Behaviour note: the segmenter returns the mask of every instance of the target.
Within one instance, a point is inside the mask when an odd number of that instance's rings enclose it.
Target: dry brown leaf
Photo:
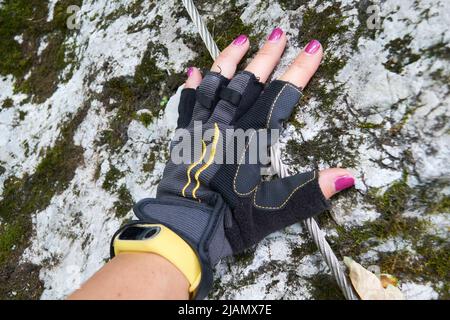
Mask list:
[[[396,287],[398,286],[398,279],[395,277],[389,274],[380,274],[380,280],[383,287],[383,288],[387,288],[389,284],[393,286]]]
[[[352,259],[348,257],[344,257],[344,262],[350,270],[350,278],[353,286],[358,294],[362,300],[403,300],[404,296],[398,288],[394,286],[390,283],[387,283],[386,290],[383,286],[382,283],[378,277],[374,274],[363,267]]]

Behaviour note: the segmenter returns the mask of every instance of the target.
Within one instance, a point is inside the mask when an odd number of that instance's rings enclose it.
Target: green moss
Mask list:
[[[234,1],[230,1],[227,8],[220,14],[212,18],[207,21],[207,26],[218,46],[221,51],[226,47],[239,35],[244,34],[249,36],[250,43],[253,44],[246,56],[251,56],[256,52],[258,48],[255,44],[259,43],[264,36],[262,33],[254,29],[252,25],[248,25],[243,22],[240,17],[246,7],[243,5],[239,5]],[[179,34],[185,44],[192,50],[197,53],[197,57],[190,61],[186,62],[185,67],[194,66],[203,69],[209,69],[211,66],[213,61],[203,42],[197,33],[194,35],[183,35]],[[246,59],[242,59],[239,68],[241,68]],[[201,11],[202,6],[201,2],[198,6],[200,11]]]
[[[347,40],[348,26],[344,25],[345,16],[341,10],[341,2],[326,7],[322,12],[317,12],[315,8],[306,8],[303,13],[299,28],[298,43],[305,43],[312,39],[319,39],[325,51],[324,59],[317,72],[303,92],[302,104],[314,99],[319,105],[310,112],[312,116],[327,122],[327,128],[323,129],[311,140],[300,142],[296,140],[288,141],[287,150],[294,163],[303,166],[310,166],[311,162],[316,163],[324,162],[330,166],[354,167],[356,156],[348,150],[357,150],[358,146],[362,141],[362,137],[346,141],[344,146],[342,138],[352,126],[353,121],[349,121],[349,116],[348,112],[336,107],[336,103],[340,100],[343,92],[342,84],[336,82],[335,77],[344,66],[347,60],[345,56],[338,58],[326,52],[332,40],[343,39],[343,46]],[[299,131],[302,126],[294,123],[294,127]],[[292,115],[291,122],[295,119],[296,115]],[[349,124],[344,127],[339,124],[346,123]]]
[[[388,60],[383,64],[387,69],[395,73],[402,74],[404,67],[415,62],[420,59],[421,55],[417,53],[413,53],[410,47],[411,42],[413,39],[411,35],[407,35],[402,38],[398,38],[390,41],[384,48],[389,52],[388,56]]]
[[[19,120],[22,121],[24,120],[27,114],[27,112],[20,110],[19,113]]]
[[[450,196],[444,196],[443,198],[435,203],[431,203],[428,208],[427,211],[429,213],[450,213]]]
[[[3,109],[7,109],[13,107],[14,103],[14,102],[11,98],[7,98],[3,101],[2,108]]]
[[[169,156],[169,154],[168,143],[167,143],[163,141],[157,141],[152,147],[152,148],[147,156],[147,160],[143,165],[143,171],[149,173],[153,172],[155,165],[157,161],[163,162],[167,160]]]
[[[417,268],[417,263],[415,258],[406,250],[397,250],[394,252],[384,252],[380,253],[380,270],[382,273],[386,273],[394,275],[397,277],[413,272],[413,273],[420,272]]]
[[[356,164],[354,155],[347,149],[357,149],[358,139],[347,141],[345,145],[340,138],[346,133],[345,129],[336,127],[329,127],[321,131],[311,140],[300,142],[293,139],[288,141],[286,148],[287,152],[295,163],[301,166],[308,166],[312,163],[324,162],[331,166],[341,165],[344,167],[354,167]]]
[[[426,223],[416,218],[407,218],[400,216],[397,216],[386,219],[381,217],[374,221],[366,223],[362,226],[358,227],[347,228],[337,225],[336,229],[338,233],[338,238],[332,238],[334,249],[339,250],[342,255],[355,257],[366,252],[373,246],[393,237],[403,237],[401,238],[412,240],[424,234],[426,229]]]
[[[402,216],[414,196],[414,190],[408,186],[406,181],[407,175],[405,172],[401,180],[394,182],[383,194],[379,195],[379,189],[373,189],[369,190],[366,200],[374,205],[376,209],[381,215],[377,220],[365,226],[366,234],[382,239],[386,239],[390,237],[401,236],[406,239],[412,239],[415,235],[422,234],[426,228],[426,223],[415,218],[409,218]]]
[[[308,86],[304,92],[303,101],[306,102],[313,98],[319,102],[320,108],[316,113],[316,117],[320,118],[319,112],[324,112],[331,113],[335,112],[335,104],[342,92],[341,85],[337,84],[334,78],[346,63],[346,59],[325,56],[323,61],[320,67],[308,85]],[[331,89],[327,88],[327,82],[335,85]],[[339,114],[336,114],[340,119],[345,115]]]
[[[302,25],[299,29],[299,33],[298,37],[301,44],[312,39],[316,39],[320,41],[325,50],[333,36],[342,34],[348,31],[348,26],[343,24],[345,17],[341,10],[341,3],[338,1],[337,3],[327,7],[323,11],[319,12],[314,8],[307,8],[304,12],[302,18]]]
[[[450,246],[448,239],[444,239],[428,235],[427,234],[419,243],[416,247],[417,252],[423,257],[423,264],[421,264],[423,272],[417,273],[434,284],[435,288],[440,294],[440,298],[447,300],[450,298],[450,276],[449,272],[450,268]],[[443,282],[443,287],[438,287],[436,279],[438,279]]]
[[[160,102],[160,107],[165,107],[167,104],[169,100],[170,99],[166,96],[163,96]]]
[[[99,180],[101,172],[101,163],[97,163],[96,170],[95,168],[94,177],[93,175],[94,181],[95,181]]]
[[[383,127],[383,125],[382,124],[378,124],[367,122],[359,122],[357,126],[362,129],[379,129]]]
[[[134,203],[131,195],[125,185],[123,185],[117,190],[119,200],[114,203],[114,205],[116,212],[116,217],[121,218],[123,218],[131,209]]]
[[[48,206],[53,196],[65,190],[75,174],[75,170],[83,159],[83,149],[73,143],[73,135],[86,114],[88,108],[84,108],[70,121],[63,127],[59,138],[52,147],[47,149],[43,158],[32,176],[25,175],[22,179],[10,178],[5,181],[2,200],[0,202],[0,217],[2,221],[0,238],[1,246],[1,255],[0,269],[5,271],[0,274],[0,298],[6,299],[11,297],[11,291],[18,292],[17,297],[26,298],[38,297],[42,288],[38,277],[40,271],[30,266],[22,268],[18,267],[23,250],[28,246],[32,231],[31,215],[37,211],[42,210]],[[22,270],[26,273],[21,273],[16,270]],[[13,248],[9,245],[14,242]],[[28,289],[33,287],[35,291]]]
[[[19,0],[15,1],[11,0],[3,1],[0,11],[0,73],[4,75],[11,74],[18,78],[23,77],[31,65],[31,58],[24,49],[22,45],[17,42],[14,38],[17,36],[23,36],[25,42],[27,42],[27,38],[32,36],[35,31],[31,26],[31,21],[38,21],[46,18],[48,8],[45,2],[37,0]],[[31,47],[36,44],[30,43]]]
[[[249,265],[253,262],[255,255],[255,248],[251,248],[234,256],[236,263],[238,263],[240,267],[245,267]]]
[[[48,7],[46,2],[37,0],[6,0],[0,9],[0,74],[6,75],[11,74],[16,78],[15,87],[16,92],[23,92],[32,96],[34,101],[41,102],[50,96],[56,88],[59,81],[59,75],[68,63],[65,59],[66,48],[64,44],[66,38],[72,31],[67,28],[66,23],[68,16],[66,9],[69,5],[81,5],[81,0],[61,0],[56,3],[53,20],[47,23]],[[46,37],[48,44],[40,56],[37,55],[40,42]],[[17,36],[21,36],[24,41],[20,44],[13,39]],[[29,77],[25,77],[30,72]]]
[[[447,88],[450,84],[450,74],[443,69],[444,68],[440,68],[430,74],[431,78],[435,81],[447,86]]]
[[[440,68],[435,71],[433,71],[430,75],[432,80],[439,82],[443,84],[448,84],[449,81],[450,83],[450,74],[446,73],[444,69],[442,68]]]
[[[344,300],[345,298],[342,293],[336,281],[333,276],[328,274],[323,273],[319,273],[308,279],[312,296],[316,300]]]
[[[108,191],[113,191],[116,187],[117,181],[123,177],[124,177],[124,174],[114,166],[111,166],[110,170],[106,173],[104,183],[103,181],[102,188]]]
[[[146,29],[149,29],[155,32],[156,35],[160,35],[161,23],[162,25],[163,18],[161,15],[157,15],[151,23],[146,24],[141,21],[135,22],[137,23],[132,24],[127,27],[127,31],[129,34],[133,33],[140,32]]]
[[[448,272],[450,269],[450,246],[447,240],[430,235],[422,235],[413,241],[413,248],[416,253],[412,253],[406,250],[391,252],[380,253],[380,267],[382,272],[396,275],[400,280],[417,279],[422,282],[430,282],[434,288],[439,294],[441,299],[450,299],[449,290],[450,276]],[[443,282],[442,287],[437,283]]]
[[[397,215],[401,213],[405,210],[407,202],[410,198],[412,194],[412,189],[407,185],[406,180],[407,175],[405,173],[401,180],[393,183],[382,195],[378,195],[378,189],[371,189],[369,193],[370,200],[375,206],[378,212],[382,213],[386,217]]]
[[[147,161],[143,164],[143,171],[146,172],[153,172],[155,166],[156,160],[156,152],[150,152],[150,156],[149,154]]]
[[[277,274],[281,272],[287,272],[288,267],[286,263],[278,261],[272,260],[264,264],[255,270],[250,270],[243,275],[238,281],[228,282],[226,288],[223,288],[220,282],[220,278],[215,280],[213,288],[210,293],[209,298],[216,299],[222,296],[226,292],[224,291],[231,292],[236,291],[240,289],[250,285],[255,284],[257,277],[262,274]],[[270,283],[266,289],[270,288],[271,284]],[[236,263],[235,261],[231,263]]]
[[[401,237],[404,239],[414,240],[424,234],[427,227],[425,222],[416,218],[410,218],[403,215],[414,196],[415,192],[406,184],[406,172],[401,179],[394,183],[381,195],[379,189],[370,189],[366,196],[366,202],[371,203],[380,214],[379,218],[371,222],[367,222],[362,226],[358,227],[348,228],[338,225],[334,226],[337,231],[339,236],[333,240],[338,244],[339,251],[344,255],[355,257],[367,251],[375,243],[395,237]]]
[[[110,192],[115,192],[118,196],[118,200],[114,202],[115,213],[117,218],[123,218],[131,209],[133,205],[133,200],[131,195],[128,190],[124,184],[117,186],[117,182],[124,177],[124,173],[119,170],[114,166],[111,166],[110,170],[106,173],[104,181],[102,185],[103,189],[104,189]]]
[[[366,196],[366,202],[373,204],[377,211],[381,214],[379,218],[362,226],[349,228],[337,225],[333,226],[338,232],[338,237],[330,237],[332,248],[343,256],[357,257],[389,239],[399,238],[410,243],[411,250],[397,250],[393,252],[379,252],[376,263],[381,267],[381,271],[395,275],[402,281],[408,281],[431,282],[436,291],[440,293],[440,298],[448,298],[448,283],[450,283],[449,268],[449,244],[447,240],[429,234],[429,225],[425,220],[403,216],[406,211],[425,207],[428,213],[448,210],[449,202],[448,198],[441,198],[439,202],[431,203],[427,196],[424,200],[423,192],[432,193],[431,198],[436,198],[427,186],[423,187],[411,188],[406,184],[408,174],[404,173],[402,179],[395,182],[381,195],[379,189],[371,189]],[[438,285],[443,282],[443,286]]]
[[[400,120],[392,125],[388,132],[391,137],[393,137],[399,134],[405,125],[420,105],[406,105],[406,109],[405,112]],[[402,99],[397,102],[391,106],[391,109],[394,110],[398,109],[399,106],[407,102],[406,101],[405,99]]]
[[[167,55],[167,49],[161,45],[149,43],[148,47],[144,54],[140,65],[137,66],[133,77],[125,76],[114,78],[105,83],[102,94],[98,97],[105,106],[108,111],[115,110],[117,114],[110,120],[109,129],[102,132],[100,139],[100,144],[106,144],[113,150],[118,150],[125,144],[128,139],[127,131],[130,123],[135,117],[137,110],[146,109],[150,111],[145,120],[159,116],[160,111],[164,108],[165,104],[161,102],[161,96],[169,96],[175,93],[176,89],[182,84],[183,78],[180,74],[172,72],[169,76],[165,71],[158,68],[155,60],[155,56],[162,55]]]
[[[142,113],[138,116],[138,120],[147,127],[152,123],[154,118],[151,114],[147,113]]]
[[[371,263],[380,266],[382,272],[392,274],[402,281],[408,281],[431,282],[436,291],[440,293],[441,298],[448,298],[448,284],[450,280],[448,273],[449,267],[449,246],[445,239],[438,238],[427,234],[427,225],[422,221],[412,218],[401,218],[397,217],[395,222],[382,219],[367,223],[364,226],[347,229],[340,226],[336,228],[339,235],[337,238],[331,238],[332,248],[343,256],[348,256],[357,257],[374,247],[381,244],[386,240],[391,238],[398,237],[411,243],[412,251],[406,250],[396,250],[392,252],[379,252],[377,260]],[[444,283],[443,287],[438,286],[440,281]],[[396,227],[391,227],[393,223]]]
[[[299,8],[299,7],[308,3],[308,1],[306,0],[277,0],[283,10],[295,10]]]
[[[224,49],[239,35],[244,34],[249,36],[251,42],[258,43],[257,40],[252,34],[254,30],[253,30],[252,26],[244,24],[242,20],[238,18],[242,13],[243,8],[233,4],[231,8],[223,13],[219,18],[208,21],[208,29],[212,31],[213,36],[220,50]]]
[[[134,18],[138,17],[144,10],[147,12],[151,11],[156,4],[152,1],[149,2],[144,0],[134,0],[122,5],[117,9],[104,17],[99,25],[97,25],[97,28],[106,29],[112,22],[116,20],[122,16],[130,16]],[[143,6],[145,3],[145,5],[149,4],[149,7]]]
[[[309,239],[304,243],[300,245],[295,245],[291,252],[291,259],[295,261],[295,262],[299,261],[306,256],[309,255],[313,254],[317,252],[317,248],[313,241]]]
[[[293,114],[289,120],[289,123],[294,126],[295,129],[298,130],[302,129],[306,127],[306,123],[298,121],[295,116],[295,114]]]
[[[0,265],[3,265],[7,260],[13,251],[15,246],[23,241],[23,236],[27,233],[24,229],[24,224],[19,220],[9,224],[5,224],[0,226]]]
[[[312,39],[316,39],[320,41],[325,51],[326,52],[331,40],[336,38],[343,38],[344,34],[348,31],[348,26],[343,24],[345,18],[341,10],[341,2],[335,4],[318,13],[315,8],[309,8],[305,10],[302,16],[302,23],[299,29],[298,42],[306,44],[306,42]],[[304,92],[304,101],[307,102],[312,98],[319,101],[321,111],[331,112],[338,96],[340,95],[342,90],[337,84],[334,78],[346,63],[346,57],[338,58],[326,53],[320,67]],[[326,87],[330,83],[336,85],[330,89]]]
[[[427,48],[422,50],[422,54],[432,58],[436,58],[448,61],[450,61],[450,48],[449,48],[447,43],[443,42],[430,46],[431,47]]]

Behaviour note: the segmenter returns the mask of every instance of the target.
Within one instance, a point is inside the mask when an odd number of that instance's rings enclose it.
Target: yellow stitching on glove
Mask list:
[[[193,199],[197,199],[196,194],[196,192],[200,186],[199,175],[211,165],[214,159],[216,151],[216,149],[219,139],[220,135],[220,131],[218,126],[217,123],[214,123],[215,130],[214,132],[214,136],[208,161],[197,171],[195,175],[196,183],[196,187],[195,187],[192,192]]]
[[[187,178],[188,180],[185,186],[183,187],[182,192],[183,197],[186,197],[185,192],[191,182],[190,174],[192,169],[200,163],[204,159],[206,152],[206,145],[204,141],[202,139],[202,154],[200,158],[189,166],[187,170]]]
[[[255,207],[262,209],[270,209],[275,210],[280,209],[285,206],[290,199],[293,195],[296,192],[308,184],[316,179],[316,171],[314,171],[314,173],[313,177],[309,179],[309,180],[298,186],[294,189],[291,192],[281,205],[277,206],[266,206],[258,205],[256,202],[256,198],[258,190],[258,188],[256,188],[256,189],[253,196],[253,202]]]

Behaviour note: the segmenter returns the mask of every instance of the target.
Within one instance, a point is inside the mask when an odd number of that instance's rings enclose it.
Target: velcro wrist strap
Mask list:
[[[207,96],[203,93],[201,91],[197,90],[196,93],[196,101],[202,105],[204,107],[208,109],[212,109],[217,100],[216,96],[212,98]]]
[[[219,196],[214,208],[204,203],[181,198],[161,198],[155,199],[147,198],[140,201],[133,208],[136,215],[140,220],[147,223],[162,224],[170,229],[186,241],[195,251],[200,260],[202,274],[200,284],[196,293],[196,299],[202,299],[207,295],[213,284],[213,265],[221,258],[232,254],[232,250],[224,231],[224,216],[227,206]]]
[[[219,98],[229,102],[230,103],[235,106],[238,106],[241,100],[242,96],[239,92],[228,87],[225,87],[220,91]]]

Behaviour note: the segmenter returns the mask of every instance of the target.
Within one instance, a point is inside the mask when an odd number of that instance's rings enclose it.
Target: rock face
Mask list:
[[[209,67],[211,60],[180,1],[49,0],[2,0],[0,7],[0,298],[63,298],[101,267],[108,258],[109,238],[124,220],[132,217],[131,207],[134,202],[154,194],[167,158],[167,145],[176,122],[177,89],[183,82],[186,66]],[[365,266],[377,266],[383,272],[395,274],[407,299],[449,299],[450,155],[450,30],[450,2],[442,0],[327,1],[323,0],[225,1],[196,1],[196,3],[221,49],[240,33],[249,34],[254,52],[274,26],[279,26],[289,34],[289,45],[274,76],[278,76],[309,39],[318,38],[325,48],[325,58],[319,71],[305,91],[300,107],[286,126],[282,139],[286,162],[292,171],[339,166],[352,168],[358,180],[356,188],[336,196],[331,211],[317,218],[338,257],[349,256]],[[256,247],[239,256],[224,260],[216,267],[216,282],[210,298],[334,299],[343,297],[303,226],[298,224],[268,237]]]

